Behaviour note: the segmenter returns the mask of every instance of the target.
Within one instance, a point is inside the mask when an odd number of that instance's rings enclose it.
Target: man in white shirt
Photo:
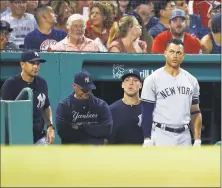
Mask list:
[[[13,30],[10,35],[9,40],[10,42],[14,42],[17,46],[23,46],[24,42],[24,38],[26,35],[37,27],[37,25],[33,15],[28,13],[26,13],[27,5],[27,0],[9,0],[9,6],[11,10],[11,12],[10,13],[6,15],[1,17],[1,20],[7,21],[13,29]]]

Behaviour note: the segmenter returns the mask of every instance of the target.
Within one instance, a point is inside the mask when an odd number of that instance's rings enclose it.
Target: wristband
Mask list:
[[[53,130],[55,130],[55,126],[54,128],[53,124],[49,124],[48,126],[47,124],[47,129],[50,127],[52,127]]]

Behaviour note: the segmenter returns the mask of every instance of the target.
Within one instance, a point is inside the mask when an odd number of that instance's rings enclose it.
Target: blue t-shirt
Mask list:
[[[49,107],[50,105],[49,99],[48,96],[48,87],[46,82],[42,77],[38,76],[34,78],[33,82],[29,83],[23,80],[21,76],[22,75],[18,75],[13,77],[6,80],[3,85],[1,89],[1,98],[4,100],[15,100],[16,98],[19,94],[22,89],[28,87],[32,89],[33,91],[33,126],[34,142],[36,142],[42,135],[44,127],[44,122],[42,114],[43,110]],[[22,96],[22,99],[27,99],[27,94],[24,94],[24,96]]]
[[[48,48],[60,41],[63,40],[66,36],[67,35],[64,31],[52,28],[52,30],[50,34],[48,35],[42,33],[37,29],[34,30],[26,35],[24,42],[24,48],[27,49],[32,49],[46,51],[48,50]]]
[[[110,145],[111,144],[142,144],[144,140],[141,124],[141,115],[142,113],[141,104],[135,105],[127,105],[121,100],[117,101],[110,105],[110,109],[112,114],[113,122],[113,126],[111,136],[109,140]]]
[[[159,23],[155,25],[148,31],[150,35],[154,38],[159,34],[166,30],[168,30],[168,28],[163,25],[164,24]]]
[[[191,34],[195,36],[200,39],[204,36],[206,32],[205,31],[202,25],[200,16],[195,14],[193,14],[189,16],[190,18],[190,25],[186,30],[186,32]]]
[[[59,103],[56,112],[56,124],[58,135],[60,136],[62,144],[104,144],[104,139],[107,139],[110,135],[111,130],[112,126],[112,120],[111,113],[108,106],[106,102],[101,99],[97,98],[92,94],[90,95],[89,99],[85,100],[79,100],[74,97],[74,92],[66,98],[66,99]]]
[[[155,17],[151,17],[149,21],[145,26],[147,30],[148,31],[154,26],[158,24],[159,22],[159,18]]]

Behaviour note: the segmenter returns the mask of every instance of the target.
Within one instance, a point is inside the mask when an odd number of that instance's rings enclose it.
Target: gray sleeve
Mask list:
[[[141,96],[141,100],[147,102],[151,103],[155,103],[156,99],[156,90],[153,74],[145,78],[143,85]]]

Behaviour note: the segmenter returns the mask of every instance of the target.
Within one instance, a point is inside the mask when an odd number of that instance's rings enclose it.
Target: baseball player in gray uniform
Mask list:
[[[165,66],[155,71],[144,80],[141,96],[142,106],[142,125],[144,137],[144,142],[143,146],[153,146],[151,145],[160,146],[187,146],[192,145],[189,125],[191,125],[194,138],[194,146],[201,146],[201,137],[202,117],[199,106],[199,85],[197,79],[189,73],[181,68],[179,68],[184,58],[184,46],[182,41],[178,39],[172,39],[168,44],[164,54],[166,58],[166,62]]]

